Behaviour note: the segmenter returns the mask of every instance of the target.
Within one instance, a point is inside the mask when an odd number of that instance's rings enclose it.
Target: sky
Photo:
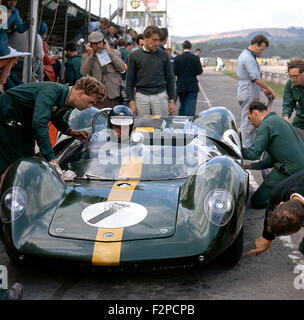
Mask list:
[[[220,0],[167,0],[167,10],[170,22],[169,29],[170,34],[176,36],[191,36],[204,34],[217,33],[247,29],[258,28],[287,28],[292,26],[297,27],[304,27],[304,7],[303,0]],[[118,0],[102,0],[101,16],[109,17],[109,7],[111,4],[111,13],[117,8]],[[91,0],[92,12],[98,15],[100,0]],[[86,0],[71,0],[80,6],[85,8]]]

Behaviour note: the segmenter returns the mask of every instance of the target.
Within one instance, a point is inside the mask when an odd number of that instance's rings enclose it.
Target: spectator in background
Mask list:
[[[166,50],[168,54],[170,61],[173,65],[174,61],[174,60],[176,56],[176,54],[174,54],[171,48],[167,48]]]
[[[49,57],[49,51],[48,46],[45,40],[47,35],[47,32],[48,28],[45,22],[41,22],[39,26],[39,30],[38,32],[42,39],[43,43],[44,56],[43,60],[44,66],[44,80],[46,81],[50,81],[54,82],[56,81],[56,77],[55,72],[53,66],[59,58],[58,54],[52,57]]]
[[[138,34],[136,37],[136,39],[135,44],[136,44],[132,51],[136,51],[138,49],[143,48],[144,42],[143,34]]]
[[[77,49],[77,44],[73,41],[71,41],[67,43],[65,48],[66,52],[66,56],[68,60],[65,65],[65,82],[71,84],[69,85],[74,85],[82,76],[80,72],[81,64],[81,55],[78,54]]]
[[[8,29],[11,31],[16,31],[22,33],[26,31],[28,27],[29,23],[23,23],[21,17],[20,19],[19,11],[15,8],[17,1],[12,1],[7,1],[8,14],[8,18],[6,28],[0,28],[0,58],[9,54],[10,54],[10,50],[8,40]],[[1,71],[0,82],[0,94],[4,91],[4,86],[11,71],[11,68],[16,64],[17,58],[5,58],[0,60],[0,67]],[[0,1],[0,6],[2,2],[1,0]]]
[[[7,90],[18,85],[23,84],[23,82],[20,77],[19,74],[23,75],[22,74],[23,68],[22,64],[18,64],[18,58],[16,58],[14,63],[15,65],[16,66],[12,67],[11,71],[4,86],[4,89]]]
[[[0,80],[0,95],[4,90],[4,86],[7,81],[8,78],[11,71],[12,67],[16,64],[17,58],[9,58],[1,59],[1,56],[3,56],[7,55],[5,47],[4,47],[0,45],[0,67],[1,71]],[[8,50],[10,49],[8,48],[7,48]]]
[[[198,47],[195,51],[195,55],[199,56],[200,58],[201,51],[200,47],[199,49]]]
[[[199,90],[197,76],[203,72],[199,57],[195,55],[190,51],[192,47],[191,43],[187,40],[183,42],[182,47],[183,53],[174,59],[174,73],[177,77],[177,92],[180,102],[179,115],[191,116],[195,116],[197,97]]]
[[[218,56],[216,58],[216,63],[217,63],[216,67],[216,71],[223,70],[223,63],[222,59]]]
[[[135,43],[136,39],[137,33],[134,29],[131,28],[127,30],[126,37],[126,41],[128,42]]]
[[[143,49],[139,49],[133,52],[129,55],[127,76],[126,83],[126,92],[129,105],[134,114],[143,115],[150,115],[148,114],[168,116],[168,113],[173,116],[175,109],[175,89],[174,78],[170,61],[167,52],[158,47],[162,33],[158,27],[153,25],[147,27],[144,31],[144,44]]]
[[[38,33],[37,35],[36,33],[36,38],[34,51],[33,64],[33,69],[36,74],[37,74],[38,78],[39,81],[43,81],[44,77],[44,63],[43,61],[44,57],[43,40]]]
[[[283,106],[282,115],[284,119],[290,122],[290,118],[293,112],[296,111],[296,114],[292,123],[292,125],[300,129],[304,129],[304,60],[300,59],[296,59],[289,61],[287,66],[289,79],[287,80],[284,91],[283,102]]]
[[[99,32],[94,32],[89,35],[88,39],[89,43],[86,46],[86,53],[82,55],[81,67],[80,72],[83,75],[89,75],[100,81],[105,86],[107,93],[107,98],[95,106],[99,108],[106,107],[111,107],[120,104],[120,87],[122,83],[121,73],[125,72],[125,64],[121,57],[120,53],[118,50],[110,48],[108,42],[104,39],[104,35]],[[108,56],[109,60],[105,62],[101,57],[104,56]]]
[[[127,42],[126,45],[126,50],[130,52],[128,53],[131,53],[133,48],[133,44],[131,42]]]
[[[30,24],[30,20],[28,19],[24,22],[21,20],[19,12],[17,8],[16,9],[17,1],[18,0],[6,0],[6,4],[8,11],[8,33],[16,31],[20,33],[21,33],[25,32],[28,28]]]
[[[118,40],[116,44],[117,44],[118,47],[116,48],[120,51],[122,60],[126,63],[127,63],[129,54],[130,54],[130,50],[129,52],[126,48],[127,41],[126,43],[125,39],[122,38]]]
[[[168,39],[168,29],[166,28],[162,28],[160,29],[162,32],[162,36],[160,40],[159,48],[164,49],[162,50],[166,50],[165,47],[166,44]]]
[[[95,31],[102,32],[104,35],[105,39],[107,39],[107,34],[108,28],[110,24],[108,19],[104,17],[99,20],[100,21],[95,21],[90,23],[90,33]]]
[[[112,23],[110,23],[110,25],[108,29],[108,34],[107,36],[110,47],[114,49],[116,41],[120,38],[119,32],[119,28],[116,24]]]
[[[237,96],[238,102],[241,108],[241,117],[240,130],[242,137],[242,143],[244,148],[248,148],[252,143],[254,139],[256,130],[250,123],[248,119],[248,109],[251,102],[260,98],[260,91],[262,90],[267,97],[271,95],[275,98],[275,92],[262,80],[261,75],[260,67],[256,59],[269,45],[268,39],[263,34],[259,34],[252,39],[248,48],[243,50],[237,60],[236,73],[239,79],[238,85]]]
[[[108,29],[110,25],[110,23],[108,19],[104,17],[99,20],[99,26],[100,30],[99,31],[103,33],[105,38],[106,39],[107,39],[107,35]]]

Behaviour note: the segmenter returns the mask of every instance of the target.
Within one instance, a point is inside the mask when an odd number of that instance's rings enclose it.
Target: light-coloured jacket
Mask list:
[[[88,75],[93,77],[105,85],[107,93],[109,99],[114,99],[120,96],[120,86],[122,82],[121,76],[121,72],[124,72],[125,68],[125,64],[121,58],[120,51],[113,49],[111,49],[110,57],[112,61],[111,63],[106,65],[107,73],[103,73],[101,65],[95,52],[92,57],[87,55],[86,53],[82,55],[81,67],[80,72],[83,76]]]
[[[242,101],[250,97],[254,99],[258,99],[260,95],[260,86],[257,85],[255,81],[261,78],[260,72],[260,68],[255,58],[251,52],[247,49],[244,49],[237,60],[236,73],[239,79],[237,95],[238,101]]]

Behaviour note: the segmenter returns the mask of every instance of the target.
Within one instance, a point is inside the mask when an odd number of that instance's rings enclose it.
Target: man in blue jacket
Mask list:
[[[177,93],[179,97],[180,101],[179,115],[191,116],[195,115],[196,105],[198,92],[199,90],[197,76],[203,72],[199,57],[199,56],[192,54],[190,51],[192,47],[191,43],[187,40],[182,44],[183,53],[175,58],[173,66],[174,66],[174,73],[177,77]]]

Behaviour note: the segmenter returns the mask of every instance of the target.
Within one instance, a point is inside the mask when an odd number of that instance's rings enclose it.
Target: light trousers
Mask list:
[[[242,101],[238,101],[241,108],[241,113],[240,130],[242,138],[242,144],[243,148],[249,148],[251,145],[254,139],[256,134],[256,130],[254,126],[250,124],[250,122],[248,118],[248,111],[250,103],[254,101],[254,98],[250,97],[248,98],[247,98]]]
[[[166,91],[164,91],[158,94],[148,95],[147,95],[137,92],[136,93],[135,97],[135,101],[138,113],[138,115],[153,115],[168,116],[169,112],[169,104],[168,97]]]

